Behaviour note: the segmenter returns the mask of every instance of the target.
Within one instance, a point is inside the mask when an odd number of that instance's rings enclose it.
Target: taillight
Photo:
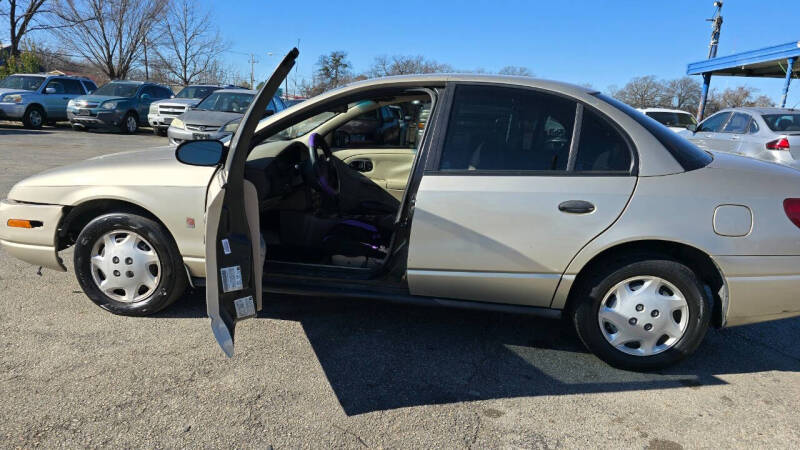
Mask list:
[[[784,200],[783,204],[785,212],[787,216],[796,226],[800,227],[800,198],[789,198]]]
[[[770,142],[766,143],[766,148],[770,150],[789,150],[790,146],[788,139],[784,137]]]

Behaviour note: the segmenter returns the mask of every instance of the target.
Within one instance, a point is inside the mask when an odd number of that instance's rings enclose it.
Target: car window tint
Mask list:
[[[786,114],[766,114],[761,116],[772,131],[782,132],[789,131],[800,131],[800,113],[788,113]]]
[[[579,171],[620,172],[629,172],[631,167],[632,159],[630,148],[624,138],[608,122],[592,111],[585,109],[583,115],[574,170]]]
[[[759,131],[759,127],[756,121],[754,120],[752,120],[750,124],[748,132],[752,134],[756,133]]]
[[[746,114],[740,113],[734,113],[728,122],[725,126],[723,130],[725,132],[742,134],[746,132],[748,124],[750,120],[750,116]]]
[[[53,79],[55,80],[51,80],[46,86],[45,89],[53,89],[55,90],[55,94],[64,94],[65,92],[63,81],[59,79]]]
[[[575,115],[576,102],[559,97],[529,90],[489,86],[459,86],[456,91],[441,158],[440,170],[449,171],[477,170],[482,171],[562,171],[566,170]]]
[[[87,80],[83,80],[84,87],[88,90],[86,91],[93,91],[97,89],[97,87],[95,83],[91,81]]]
[[[719,132],[727,120],[731,113],[729,112],[723,112],[712,116],[707,119],[701,123],[698,127],[697,132]]]
[[[370,101],[360,103],[356,106],[360,108],[373,108],[340,125],[333,133],[333,145],[338,149],[365,148],[387,148],[416,149],[422,137],[431,105],[429,101],[418,100],[399,103],[392,105],[412,119],[407,123],[401,124],[387,106],[379,107],[376,102]],[[383,116],[388,115],[389,119],[385,121],[378,120],[378,115]]]
[[[78,80],[70,79],[59,80],[63,83],[64,89],[66,94],[77,95],[82,95],[83,91],[81,85],[81,84]]]
[[[170,89],[162,87],[158,88],[158,94],[159,98],[163,99],[167,99],[172,97],[173,93]]]

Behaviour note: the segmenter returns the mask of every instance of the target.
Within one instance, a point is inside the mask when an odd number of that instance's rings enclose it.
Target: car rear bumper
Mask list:
[[[11,200],[0,200],[0,246],[11,255],[26,262],[60,271],[67,271],[56,251],[56,231],[63,214],[63,206],[22,203]],[[36,226],[32,228],[21,228],[8,226],[9,219],[20,219],[34,222]]]
[[[734,326],[767,321],[796,316],[800,316],[800,256],[716,256],[715,259],[725,278],[728,294],[727,311],[724,311],[725,326]]]
[[[24,114],[27,105],[23,104],[13,103],[0,103],[0,120],[21,120]]]

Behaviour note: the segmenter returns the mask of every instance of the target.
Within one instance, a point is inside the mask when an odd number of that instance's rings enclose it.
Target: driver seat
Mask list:
[[[339,255],[350,257],[362,257],[382,259],[386,257],[391,234],[387,232],[386,227],[382,230],[377,226],[362,220],[351,218],[340,221],[330,228],[322,240],[323,247],[328,256]]]

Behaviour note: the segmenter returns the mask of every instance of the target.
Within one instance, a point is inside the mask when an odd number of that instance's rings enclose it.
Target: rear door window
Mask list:
[[[84,94],[81,84],[78,80],[70,79],[59,80],[63,83],[66,94],[75,95],[80,95]]]
[[[701,123],[698,127],[697,132],[720,132],[723,126],[730,116],[732,114],[729,112],[721,112],[723,113],[718,113],[710,117]]]
[[[723,132],[729,133],[742,134],[746,133],[748,125],[750,121],[750,116],[746,114],[737,112],[733,114],[728,122],[724,127]]]
[[[590,110],[584,109],[574,170],[580,172],[630,172],[632,163],[632,156],[630,148],[626,141],[618,131],[596,113]]]
[[[489,172],[512,171],[566,171],[572,132],[575,119],[576,102],[559,96],[523,89],[491,86],[465,85],[457,88],[440,161],[440,171],[485,171]]]

